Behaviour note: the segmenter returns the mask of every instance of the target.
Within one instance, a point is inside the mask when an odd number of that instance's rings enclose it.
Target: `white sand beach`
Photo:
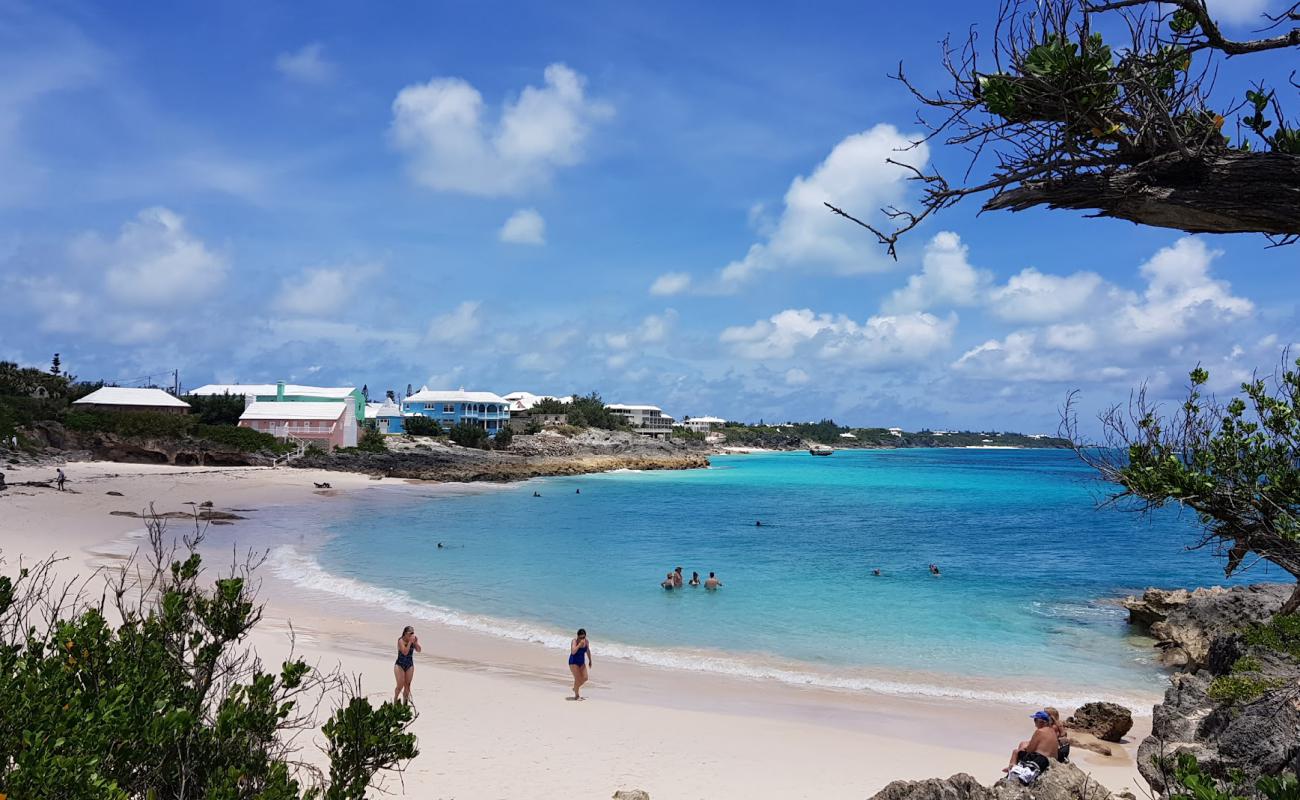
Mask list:
[[[389,788],[398,796],[426,798],[608,797],[617,789],[643,788],[655,798],[866,798],[890,781],[970,773],[986,783],[998,777],[1012,746],[1031,732],[1028,707],[832,691],[650,667],[601,657],[599,636],[593,633],[595,663],[587,702],[566,701],[570,681],[562,652],[416,621],[425,651],[417,657],[414,687],[420,755]],[[139,519],[110,515],[110,511],[140,511],[152,502],[159,511],[187,510],[189,502],[212,501],[217,509],[250,509],[248,519],[218,529],[221,541],[257,548],[257,519],[284,505],[337,503],[344,494],[402,482],[337,473],[249,468],[187,468],[104,463],[67,464],[70,492],[15,485],[0,494],[0,545],[7,572],[19,561],[57,554],[69,558],[60,567],[67,576],[116,562],[130,549],[125,537],[143,527]],[[377,703],[392,694],[395,640],[406,621],[381,608],[313,594],[266,573],[261,597],[268,603],[265,622],[251,643],[266,660],[277,661],[287,652],[290,619],[299,649],[310,661],[360,674],[364,691]],[[1143,787],[1132,760],[1136,745],[1150,728],[1150,717],[1138,717],[1128,742],[1109,758],[1075,748],[1075,761],[1113,791]],[[5,469],[10,484],[52,478],[51,468]],[[446,488],[428,484],[418,490],[435,493]],[[330,482],[331,490],[317,490],[312,482]]]

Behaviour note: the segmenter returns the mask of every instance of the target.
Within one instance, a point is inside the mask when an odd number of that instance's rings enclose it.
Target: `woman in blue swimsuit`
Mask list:
[[[415,652],[423,652],[412,626],[406,626],[397,642],[397,656],[394,668],[394,673],[396,680],[393,702],[397,702],[400,694],[407,704],[411,704],[411,683],[414,671],[413,656]]]
[[[585,629],[578,629],[576,638],[572,640],[568,662],[574,681],[573,689],[574,693],[573,700],[583,700],[580,694],[580,687],[588,681],[588,670],[592,663],[592,658],[590,644],[587,638]]]

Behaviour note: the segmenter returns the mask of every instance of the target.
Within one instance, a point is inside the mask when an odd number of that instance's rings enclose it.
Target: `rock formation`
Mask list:
[[[1149,589],[1140,597],[1128,597],[1121,604],[1129,610],[1131,624],[1148,629],[1162,651],[1160,661],[1167,666],[1197,669],[1205,665],[1213,638],[1269,618],[1289,595],[1293,587],[1279,584],[1259,584],[1249,586],[1200,588],[1194,591]]]
[[[918,781],[895,781],[873,796],[870,800],[1115,800],[1132,795],[1115,795],[1076,766],[1071,764],[1053,764],[1032,786],[1026,787],[1013,778],[1005,778],[987,787],[968,774],[962,773],[943,779],[930,779]]]
[[[1065,723],[1066,727],[1086,732],[1102,740],[1116,743],[1121,742],[1123,737],[1133,726],[1132,714],[1128,709],[1117,704],[1105,702],[1092,702],[1080,707]]]

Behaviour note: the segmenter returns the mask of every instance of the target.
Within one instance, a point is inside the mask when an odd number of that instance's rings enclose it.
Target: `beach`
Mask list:
[[[598,627],[592,623],[594,665],[585,703],[566,701],[570,680],[561,651],[416,619],[424,652],[416,656],[414,694],[419,715],[413,726],[422,752],[388,788],[399,796],[452,798],[537,797],[607,797],[617,789],[643,788],[656,798],[717,798],[866,797],[892,780],[942,777],[964,771],[987,783],[997,778],[1012,746],[1029,735],[1031,708],[1015,704],[842,691],[650,666],[602,656]],[[209,500],[219,510],[241,509],[246,519],[211,529],[213,551],[260,547],[257,522],[292,507],[323,513],[352,495],[397,486],[434,495],[451,487],[333,472],[261,468],[184,468],[96,462],[67,464],[70,492],[15,485],[0,495],[0,543],[7,572],[22,558],[66,557],[59,570],[68,577],[119,563],[138,542],[142,522],[109,511],[179,511]],[[290,623],[298,650],[310,662],[360,675],[364,692],[376,703],[391,696],[396,637],[407,620],[382,607],[299,586],[263,570],[261,597],[267,604],[265,620],[249,642],[265,660],[277,664],[289,649]],[[1114,792],[1141,787],[1132,755],[1150,725],[1149,716],[1139,716],[1126,744],[1109,758],[1075,748],[1074,761]],[[54,467],[5,470],[10,483],[50,479]],[[206,565],[213,577],[224,561],[209,558]]]

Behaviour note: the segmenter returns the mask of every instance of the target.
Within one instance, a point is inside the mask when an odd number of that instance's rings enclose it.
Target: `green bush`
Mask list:
[[[513,440],[514,432],[508,425],[498,430],[492,442],[494,449],[503,450],[509,447]]]
[[[187,395],[180,398],[191,405],[190,415],[196,417],[200,422],[210,425],[236,425],[245,410],[245,399],[243,395],[234,395],[225,393],[220,395]]]
[[[1231,704],[1247,704],[1256,700],[1273,690],[1286,684],[1284,680],[1255,675],[1239,674],[1217,676],[1211,683],[1207,691],[1208,697],[1216,702]]]
[[[64,423],[67,428],[83,432],[107,433],[140,438],[180,438],[189,435],[198,421],[185,414],[168,414],[153,412],[130,412],[70,411],[65,416]]]
[[[1188,753],[1179,753],[1173,764],[1168,787],[1170,800],[1244,800],[1252,787],[1257,795],[1267,800],[1300,800],[1300,785],[1293,773],[1259,777],[1250,788],[1246,784],[1246,775],[1240,770],[1233,770],[1227,781],[1218,781],[1203,772],[1195,756]],[[1162,772],[1169,771],[1167,766]]]
[[[464,447],[483,449],[489,449],[491,440],[489,434],[484,428],[470,423],[462,422],[451,428],[449,435],[453,442]]]
[[[1300,613],[1272,618],[1268,623],[1251,625],[1243,634],[1248,645],[1264,647],[1300,660]]]
[[[194,437],[211,443],[224,445],[247,453],[270,452],[281,454],[293,451],[294,446],[267,433],[238,426],[197,424],[191,433]]]
[[[357,449],[364,452],[376,453],[387,452],[388,450],[384,435],[373,429],[364,429],[358,442]]]
[[[215,580],[203,574],[197,549],[204,537],[201,528],[176,552],[162,522],[152,517],[146,521],[152,552],[146,563],[129,563],[111,580],[108,612],[77,597],[57,594],[53,559],[0,578],[0,759],[0,794],[26,798],[264,798],[268,800],[360,800],[376,774],[396,768],[417,754],[415,737],[406,731],[413,716],[410,706],[387,704],[375,709],[342,672],[322,673],[295,657],[269,668],[245,655],[248,636],[261,619],[251,568],[237,568]],[[328,742],[329,780],[313,786],[298,768],[297,736],[316,727],[316,708],[337,708],[322,729]]]
[[[422,416],[414,416],[404,418],[404,429],[407,434],[414,436],[440,436],[444,434],[442,426],[436,421],[428,417]]]

